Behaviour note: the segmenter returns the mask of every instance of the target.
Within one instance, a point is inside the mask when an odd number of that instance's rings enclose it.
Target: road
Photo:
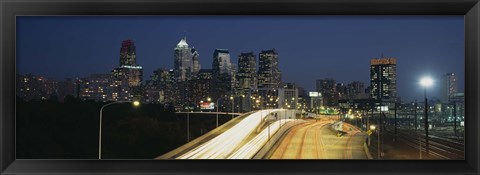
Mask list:
[[[367,159],[367,156],[364,150],[363,144],[365,140],[365,134],[356,129],[350,125],[345,125],[344,130],[348,133],[340,137],[336,137],[336,132],[330,129],[331,121],[316,121],[312,120],[311,122],[304,123],[294,127],[291,130],[281,141],[280,139],[278,146],[273,150],[269,157],[271,159]]]
[[[285,111],[282,109],[268,109],[256,112],[249,115],[227,130],[214,138],[175,158],[178,159],[238,159],[251,158],[266,141],[271,133],[274,133],[282,125],[292,120],[290,119],[286,119],[278,120],[270,124],[273,126],[269,127],[271,131],[265,129],[258,134],[258,135],[248,142],[244,142],[252,133],[256,132],[258,127],[266,120],[270,120],[270,113],[272,112]]]

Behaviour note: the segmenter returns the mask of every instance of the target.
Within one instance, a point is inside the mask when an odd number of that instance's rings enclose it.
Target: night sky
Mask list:
[[[283,81],[295,83],[303,87],[308,91],[315,89],[315,79],[333,78],[338,82],[347,84],[353,81],[361,81],[369,86],[369,59],[382,56],[397,58],[397,88],[400,98],[407,101],[423,98],[423,91],[418,82],[423,75],[430,75],[437,82],[428,92],[430,96],[439,97],[440,78],[449,71],[457,74],[459,91],[464,93],[464,16],[458,16],[243,16],[121,16],[55,17],[37,17],[19,16],[17,20],[17,71],[21,74],[31,73],[58,80],[68,77],[74,78],[87,76],[92,73],[108,73],[119,64],[119,54],[121,42],[126,39],[133,39],[137,48],[137,64],[144,67],[144,81],[149,79],[153,71],[158,68],[173,68],[173,49],[186,32],[188,45],[195,47],[199,53],[202,68],[211,68],[214,48],[229,48],[233,63],[238,65],[238,55],[242,52],[254,51],[257,56],[260,51],[275,48],[279,55],[279,64]]]

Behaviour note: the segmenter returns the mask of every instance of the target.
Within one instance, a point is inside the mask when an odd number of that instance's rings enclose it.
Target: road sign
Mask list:
[[[371,135],[372,133],[371,129],[370,131],[369,129],[367,132],[368,135]]]

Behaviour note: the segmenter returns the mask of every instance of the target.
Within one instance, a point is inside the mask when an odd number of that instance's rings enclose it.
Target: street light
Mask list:
[[[425,77],[420,80],[421,87],[422,85],[424,88],[425,107],[425,138],[426,146],[425,144],[426,153],[426,157],[428,157],[429,153],[428,135],[429,124],[428,123],[428,106],[427,91],[427,87],[429,87],[433,84],[433,80],[429,77]]]
[[[221,97],[216,100],[216,104],[215,104],[217,108],[216,111],[216,127],[218,127],[218,122],[219,118],[218,113],[219,112],[218,109],[219,107],[218,102],[221,98]],[[208,96],[207,101],[211,102],[212,99],[209,97]]]
[[[99,138],[98,153],[98,159],[101,159],[102,157],[101,149],[102,147],[102,121],[103,109],[108,106],[115,104],[124,103],[131,103],[136,107],[140,105],[140,102],[138,101],[116,101],[109,103],[102,106],[100,110],[99,123]]]
[[[230,96],[230,100],[232,100],[232,112],[231,116],[232,114],[232,120],[234,116],[233,112],[234,114],[234,97],[232,96]]]

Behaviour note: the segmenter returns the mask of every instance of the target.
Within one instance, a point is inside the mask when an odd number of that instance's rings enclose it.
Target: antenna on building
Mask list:
[[[183,38],[186,42],[186,36],[187,32],[188,31],[184,30],[184,36]]]
[[[381,58],[384,58],[384,54],[385,53],[381,52]]]

